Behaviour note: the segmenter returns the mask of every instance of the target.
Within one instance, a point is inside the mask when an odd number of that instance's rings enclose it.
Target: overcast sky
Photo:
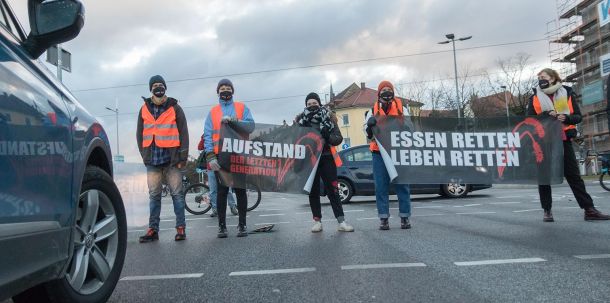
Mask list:
[[[135,142],[136,114],[142,103],[140,96],[149,96],[147,81],[152,75],[161,74],[168,82],[168,95],[177,98],[185,109],[191,137],[191,155],[196,155],[196,145],[203,130],[203,122],[213,104],[217,104],[216,85],[221,75],[315,65],[365,59],[450,50],[452,46],[436,44],[448,33],[455,33],[457,37],[472,35],[473,39],[458,43],[457,48],[473,47],[545,38],[547,22],[557,17],[555,0],[491,0],[396,0],[392,1],[324,0],[295,1],[287,0],[228,1],[180,0],[84,0],[86,11],[85,26],[76,39],[63,45],[72,53],[72,74],[64,74],[64,82],[86,108],[100,120],[109,134],[114,154],[116,126],[114,115],[104,107],[113,107],[117,99],[120,112],[120,140],[121,152],[129,162],[141,161]],[[304,96],[311,91],[327,94],[331,81],[336,94],[351,83],[366,82],[367,86],[375,88],[383,78],[398,84],[453,75],[453,58],[450,52],[380,60],[228,77],[234,82],[236,99],[248,102],[256,122],[281,124],[284,119],[290,121],[304,106]],[[536,65],[549,65],[547,41],[458,51],[458,65],[472,68],[493,70],[496,59],[509,57],[521,52],[529,53]],[[26,29],[25,0],[10,0]],[[131,84],[145,84],[124,88],[107,88]],[[179,79],[206,78],[198,80],[171,82]],[[106,89],[83,91],[94,88]]]

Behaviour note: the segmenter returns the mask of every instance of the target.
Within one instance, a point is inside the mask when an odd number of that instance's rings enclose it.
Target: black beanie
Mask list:
[[[156,83],[162,83],[167,90],[167,86],[165,81],[162,76],[158,75],[154,75],[156,76],[152,76],[149,81],[149,91],[152,91],[152,86]]]
[[[219,91],[220,87],[224,85],[225,86],[230,86],[234,94],[235,91],[232,82],[228,79],[222,79],[218,82],[217,89],[217,94]]]
[[[318,94],[314,92],[312,92],[308,94],[305,100],[305,104],[307,105],[307,101],[311,99],[313,99],[317,100],[319,105],[322,106],[320,98]]]

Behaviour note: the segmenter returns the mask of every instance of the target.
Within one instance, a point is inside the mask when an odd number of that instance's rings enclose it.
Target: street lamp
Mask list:
[[[455,78],[456,92],[456,98],[458,105],[458,118],[461,118],[461,101],[459,97],[459,87],[458,80],[457,65],[456,56],[455,43],[456,39],[454,34],[446,34],[445,36],[448,40],[440,42],[437,43],[440,44],[447,44],[451,42],[453,47],[454,65]],[[456,40],[460,41],[463,41],[468,40],[472,38],[472,36],[469,36],[465,37],[459,38]]]
[[[115,155],[120,155],[119,142],[119,132],[118,115],[119,117],[118,101],[116,105],[115,104],[115,109],[109,108],[110,107],[105,107],[106,109],[115,113],[116,119],[116,138],[117,154]]]
[[[507,119],[509,116],[509,110],[508,103],[507,86],[503,85],[504,86],[500,86],[500,88],[504,89],[504,97],[505,101],[506,113]]]

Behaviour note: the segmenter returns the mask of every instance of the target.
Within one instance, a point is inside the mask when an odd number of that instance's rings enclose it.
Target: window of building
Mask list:
[[[344,126],[349,126],[349,115],[347,114],[343,114],[342,117],[342,121]]]
[[[595,117],[595,132],[598,133],[606,131],[605,127],[607,124],[607,115],[603,114],[597,114]]]

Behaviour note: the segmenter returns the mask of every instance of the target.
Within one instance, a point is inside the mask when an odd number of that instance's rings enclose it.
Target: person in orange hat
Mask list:
[[[380,230],[388,230],[390,229],[388,220],[390,216],[389,211],[389,187],[391,181],[388,172],[386,168],[377,143],[373,136],[372,129],[377,123],[377,117],[382,116],[409,116],[408,108],[404,106],[401,99],[396,97],[394,93],[394,87],[390,81],[382,81],[378,87],[378,99],[371,110],[367,112],[365,119],[365,131],[370,142],[370,148],[373,158],[373,171],[375,187],[377,209],[380,220]],[[399,215],[401,219],[401,229],[411,229],[409,218],[411,214],[410,191],[409,185],[405,184],[393,184],[399,203]]]

